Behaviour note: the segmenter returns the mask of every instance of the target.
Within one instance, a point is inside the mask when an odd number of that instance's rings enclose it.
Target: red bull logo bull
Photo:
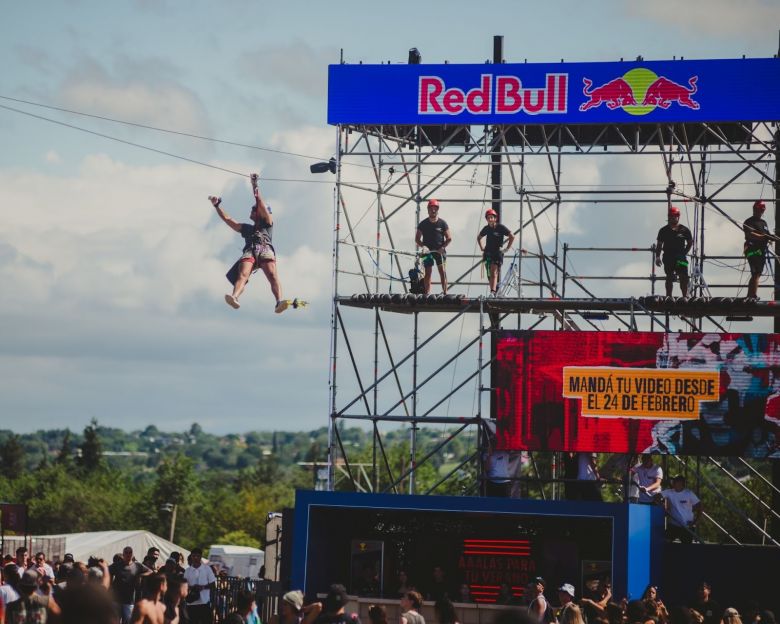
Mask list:
[[[479,85],[467,91],[456,87],[448,87],[440,76],[420,76],[418,94],[418,115],[458,115],[465,112],[476,115],[525,113],[530,115],[543,114],[565,114],[567,110],[568,88],[568,74],[546,74],[544,87],[525,87],[519,77],[511,75],[503,75],[481,74]]]
[[[598,86],[593,87],[593,81],[588,78],[583,78],[583,94],[587,99],[578,107],[581,112],[600,107],[603,103],[610,111],[619,108],[632,115],[646,115],[657,108],[668,109],[674,104],[696,110],[701,107],[692,97],[697,91],[698,76],[689,77],[687,87],[664,76],[658,76],[650,70],[643,68],[636,68],[621,76]]]

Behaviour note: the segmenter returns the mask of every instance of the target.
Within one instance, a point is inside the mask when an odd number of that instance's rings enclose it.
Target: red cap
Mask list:
[[[432,207],[431,206],[439,208],[439,203],[437,199],[430,199],[428,202],[428,207]]]
[[[758,208],[761,212],[765,212],[766,206],[765,202],[761,200],[757,200],[754,204],[753,207],[754,209]]]
[[[491,208],[490,208],[486,210],[485,214],[485,218],[487,218],[489,216],[493,216],[498,217],[498,215],[496,211]]]
[[[680,212],[679,208],[673,206],[669,208],[668,214],[671,216],[680,216]]]

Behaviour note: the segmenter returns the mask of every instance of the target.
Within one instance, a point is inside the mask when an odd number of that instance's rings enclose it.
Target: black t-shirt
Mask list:
[[[315,624],[361,624],[361,621],[356,613],[345,613],[338,614],[322,614],[315,620]]]
[[[657,240],[661,243],[664,256],[673,257],[680,257],[685,255],[686,249],[693,239],[690,230],[685,226],[680,224],[675,230],[668,224],[659,230]]]
[[[719,624],[723,613],[723,610],[718,603],[711,599],[705,602],[699,601],[689,606],[693,609],[700,613],[704,618],[703,624]]]
[[[423,244],[431,250],[437,250],[442,248],[446,239],[445,232],[449,229],[447,223],[443,219],[439,218],[434,224],[430,219],[425,219],[418,225],[418,229],[422,234],[422,238]]]
[[[121,604],[133,604],[135,601],[135,594],[139,577],[150,569],[138,562],[132,562],[128,565],[123,562],[117,562],[108,567],[112,580],[111,586],[116,595],[117,601]]]
[[[490,253],[495,253],[500,252],[504,243],[504,237],[507,237],[511,235],[510,230],[502,224],[497,224],[495,228],[493,228],[488,225],[484,226],[480,232],[479,238],[485,237],[485,252]]]
[[[745,241],[748,246],[755,249],[766,249],[768,245],[768,239],[758,240],[751,240],[749,234],[753,232],[764,234],[769,234],[768,223],[760,217],[752,216],[747,219],[744,222]]]
[[[264,220],[260,220],[257,225],[242,223],[240,233],[245,241],[243,252],[251,251],[254,245],[272,245],[273,226]]]

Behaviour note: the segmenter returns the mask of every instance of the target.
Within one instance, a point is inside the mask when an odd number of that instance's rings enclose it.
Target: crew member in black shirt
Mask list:
[[[744,221],[743,228],[745,236],[744,253],[750,268],[751,276],[749,281],[747,298],[758,298],[758,287],[765,265],[769,240],[771,235],[767,223],[762,217],[766,208],[764,201],[757,200],[753,206],[753,215]]]
[[[447,294],[446,261],[446,247],[451,243],[451,236],[447,223],[438,217],[439,203],[436,199],[431,199],[427,204],[428,218],[420,222],[417,228],[415,240],[417,247],[427,247],[427,252],[422,256],[424,271],[424,294],[430,293],[431,285],[432,268],[435,263],[439,272],[443,293]]]
[[[678,275],[683,298],[687,297],[689,280],[687,254],[692,246],[693,238],[689,229],[679,223],[680,215],[680,210],[672,205],[668,212],[668,224],[660,229],[657,236],[656,251],[656,264],[659,268],[662,264],[661,255],[663,251],[663,265],[666,276],[665,284],[667,296],[672,296],[674,273]]]
[[[514,237],[510,230],[502,224],[498,223],[498,216],[495,210],[491,209],[486,210],[485,217],[488,223],[480,232],[477,238],[478,245],[483,252],[483,257],[488,273],[488,277],[491,296],[496,296],[499,272],[503,259],[504,252],[510,249],[514,241]],[[506,248],[503,249],[504,237],[508,238]],[[484,246],[481,240],[485,238]]]

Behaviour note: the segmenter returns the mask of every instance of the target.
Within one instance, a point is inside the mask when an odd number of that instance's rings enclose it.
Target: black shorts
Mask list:
[[[676,256],[672,257],[668,256],[663,256],[663,265],[666,276],[670,276],[676,273],[680,276],[688,276],[688,262],[686,256]]]
[[[751,271],[751,276],[759,276],[763,274],[766,262],[766,253],[761,249],[756,250],[747,250],[746,253],[747,260]]]
[[[500,266],[502,265],[504,255],[501,251],[493,252],[483,251],[483,260],[489,268],[491,265]]]
[[[424,267],[432,267],[435,263],[437,267],[445,264],[446,260],[446,253],[442,253],[434,251],[432,251],[422,256],[422,263]]]

